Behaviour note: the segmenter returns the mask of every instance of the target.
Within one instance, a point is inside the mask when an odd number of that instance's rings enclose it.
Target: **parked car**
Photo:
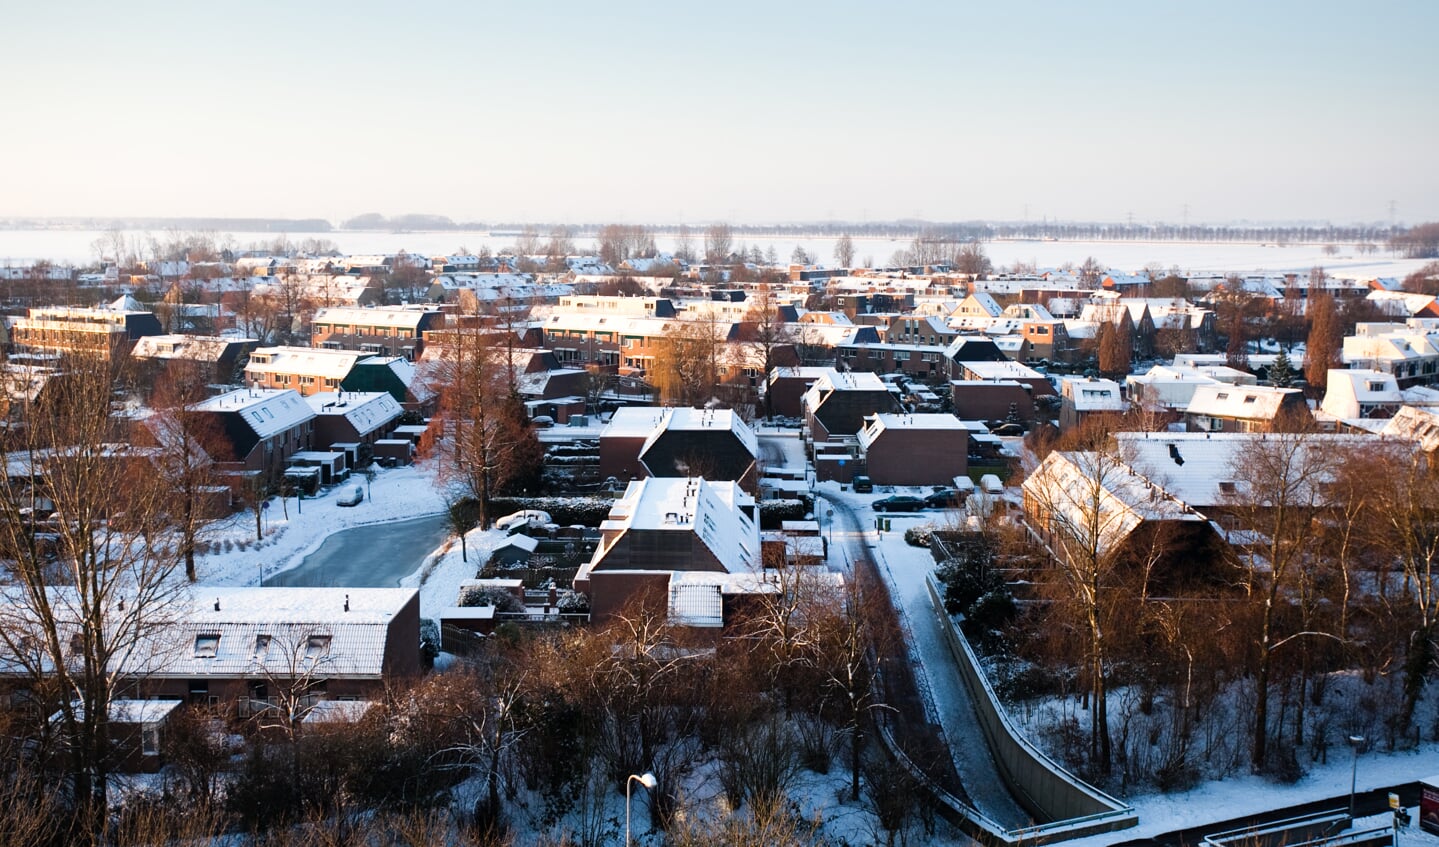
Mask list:
[[[917,497],[906,495],[896,495],[875,501],[873,507],[876,512],[899,512],[920,511],[926,507],[925,501]]]
[[[547,512],[540,510],[523,510],[500,518],[494,522],[495,528],[502,530],[513,531],[529,526],[542,526],[551,523],[551,517]]]
[[[967,495],[953,488],[945,488],[928,495],[922,499],[926,508],[949,509],[957,509],[962,507]]]
[[[1015,423],[1005,423],[991,429],[991,434],[999,436],[1022,436],[1024,433],[1024,428],[1021,424]]]
[[[869,493],[873,492],[873,485],[871,480],[868,476],[862,475],[856,475],[853,480],[853,490],[857,493]]]
[[[357,506],[364,498],[364,490],[362,486],[358,485],[350,485],[341,489],[336,500],[338,506],[347,507]]]

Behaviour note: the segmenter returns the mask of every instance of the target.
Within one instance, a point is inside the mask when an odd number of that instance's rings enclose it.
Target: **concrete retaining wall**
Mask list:
[[[996,696],[965,637],[945,611],[940,589],[932,575],[926,580],[933,608],[971,698],[991,753],[1006,784],[1019,802],[1034,816],[1049,823],[1007,833],[1010,837],[1032,842],[1045,842],[1131,827],[1138,823],[1133,809],[1069,773],[1032,744],[1012,722]]]

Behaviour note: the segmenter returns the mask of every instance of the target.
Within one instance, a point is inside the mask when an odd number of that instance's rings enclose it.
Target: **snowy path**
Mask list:
[[[861,526],[857,500],[839,494],[834,486],[822,486],[815,493],[834,505],[846,531],[836,534],[837,555],[845,556],[848,562],[871,551],[893,597],[915,658],[916,682],[928,701],[928,710],[937,717],[947,739],[954,765],[967,795],[978,810],[1010,829],[1026,826],[1034,822],[1009,793],[988,750],[969,695],[943,637],[924,586],[924,578],[933,567],[929,551],[906,546],[902,539],[904,527],[925,521],[923,517],[894,517],[895,530],[885,535]]]

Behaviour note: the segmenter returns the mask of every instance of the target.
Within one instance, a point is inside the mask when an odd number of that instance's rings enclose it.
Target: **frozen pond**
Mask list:
[[[356,527],[339,531],[328,537],[316,551],[305,558],[300,565],[272,576],[263,582],[267,586],[341,587],[396,587],[402,579],[418,570],[427,558],[449,535],[446,514],[437,514],[418,518]]]

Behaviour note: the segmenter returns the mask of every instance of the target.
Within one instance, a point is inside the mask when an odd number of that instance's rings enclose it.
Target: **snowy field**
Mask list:
[[[1302,244],[1280,247],[1249,243],[1110,241],[995,241],[986,243],[985,249],[998,270],[1020,262],[1043,268],[1082,263],[1089,256],[1116,270],[1137,271],[1152,262],[1187,273],[1306,272],[1316,265],[1325,267],[1334,276],[1357,278],[1405,276],[1423,264],[1421,260],[1396,259],[1383,252],[1360,257],[1351,244],[1340,244],[1338,255],[1325,255],[1323,244]],[[487,246],[492,252],[514,245],[515,236],[463,231],[393,233],[364,231],[336,231],[324,233],[288,233],[291,242],[321,238],[335,243],[342,252],[354,254],[408,252],[428,256],[456,253],[463,247],[475,252]],[[27,264],[40,258],[63,264],[85,265],[97,260],[92,244],[104,234],[97,230],[0,230],[0,266]],[[733,245],[773,249],[778,261],[787,262],[798,245],[820,264],[833,264],[835,238],[748,238],[736,234]],[[908,247],[908,239],[854,238],[856,262],[888,263],[894,252]],[[279,233],[229,232],[237,246],[274,242]],[[161,231],[128,233],[144,244],[150,235],[163,241],[167,235]],[[676,250],[675,238],[662,236],[655,239],[660,250]],[[691,248],[702,250],[704,228],[696,226]],[[574,239],[578,251],[594,251],[594,239]]]

